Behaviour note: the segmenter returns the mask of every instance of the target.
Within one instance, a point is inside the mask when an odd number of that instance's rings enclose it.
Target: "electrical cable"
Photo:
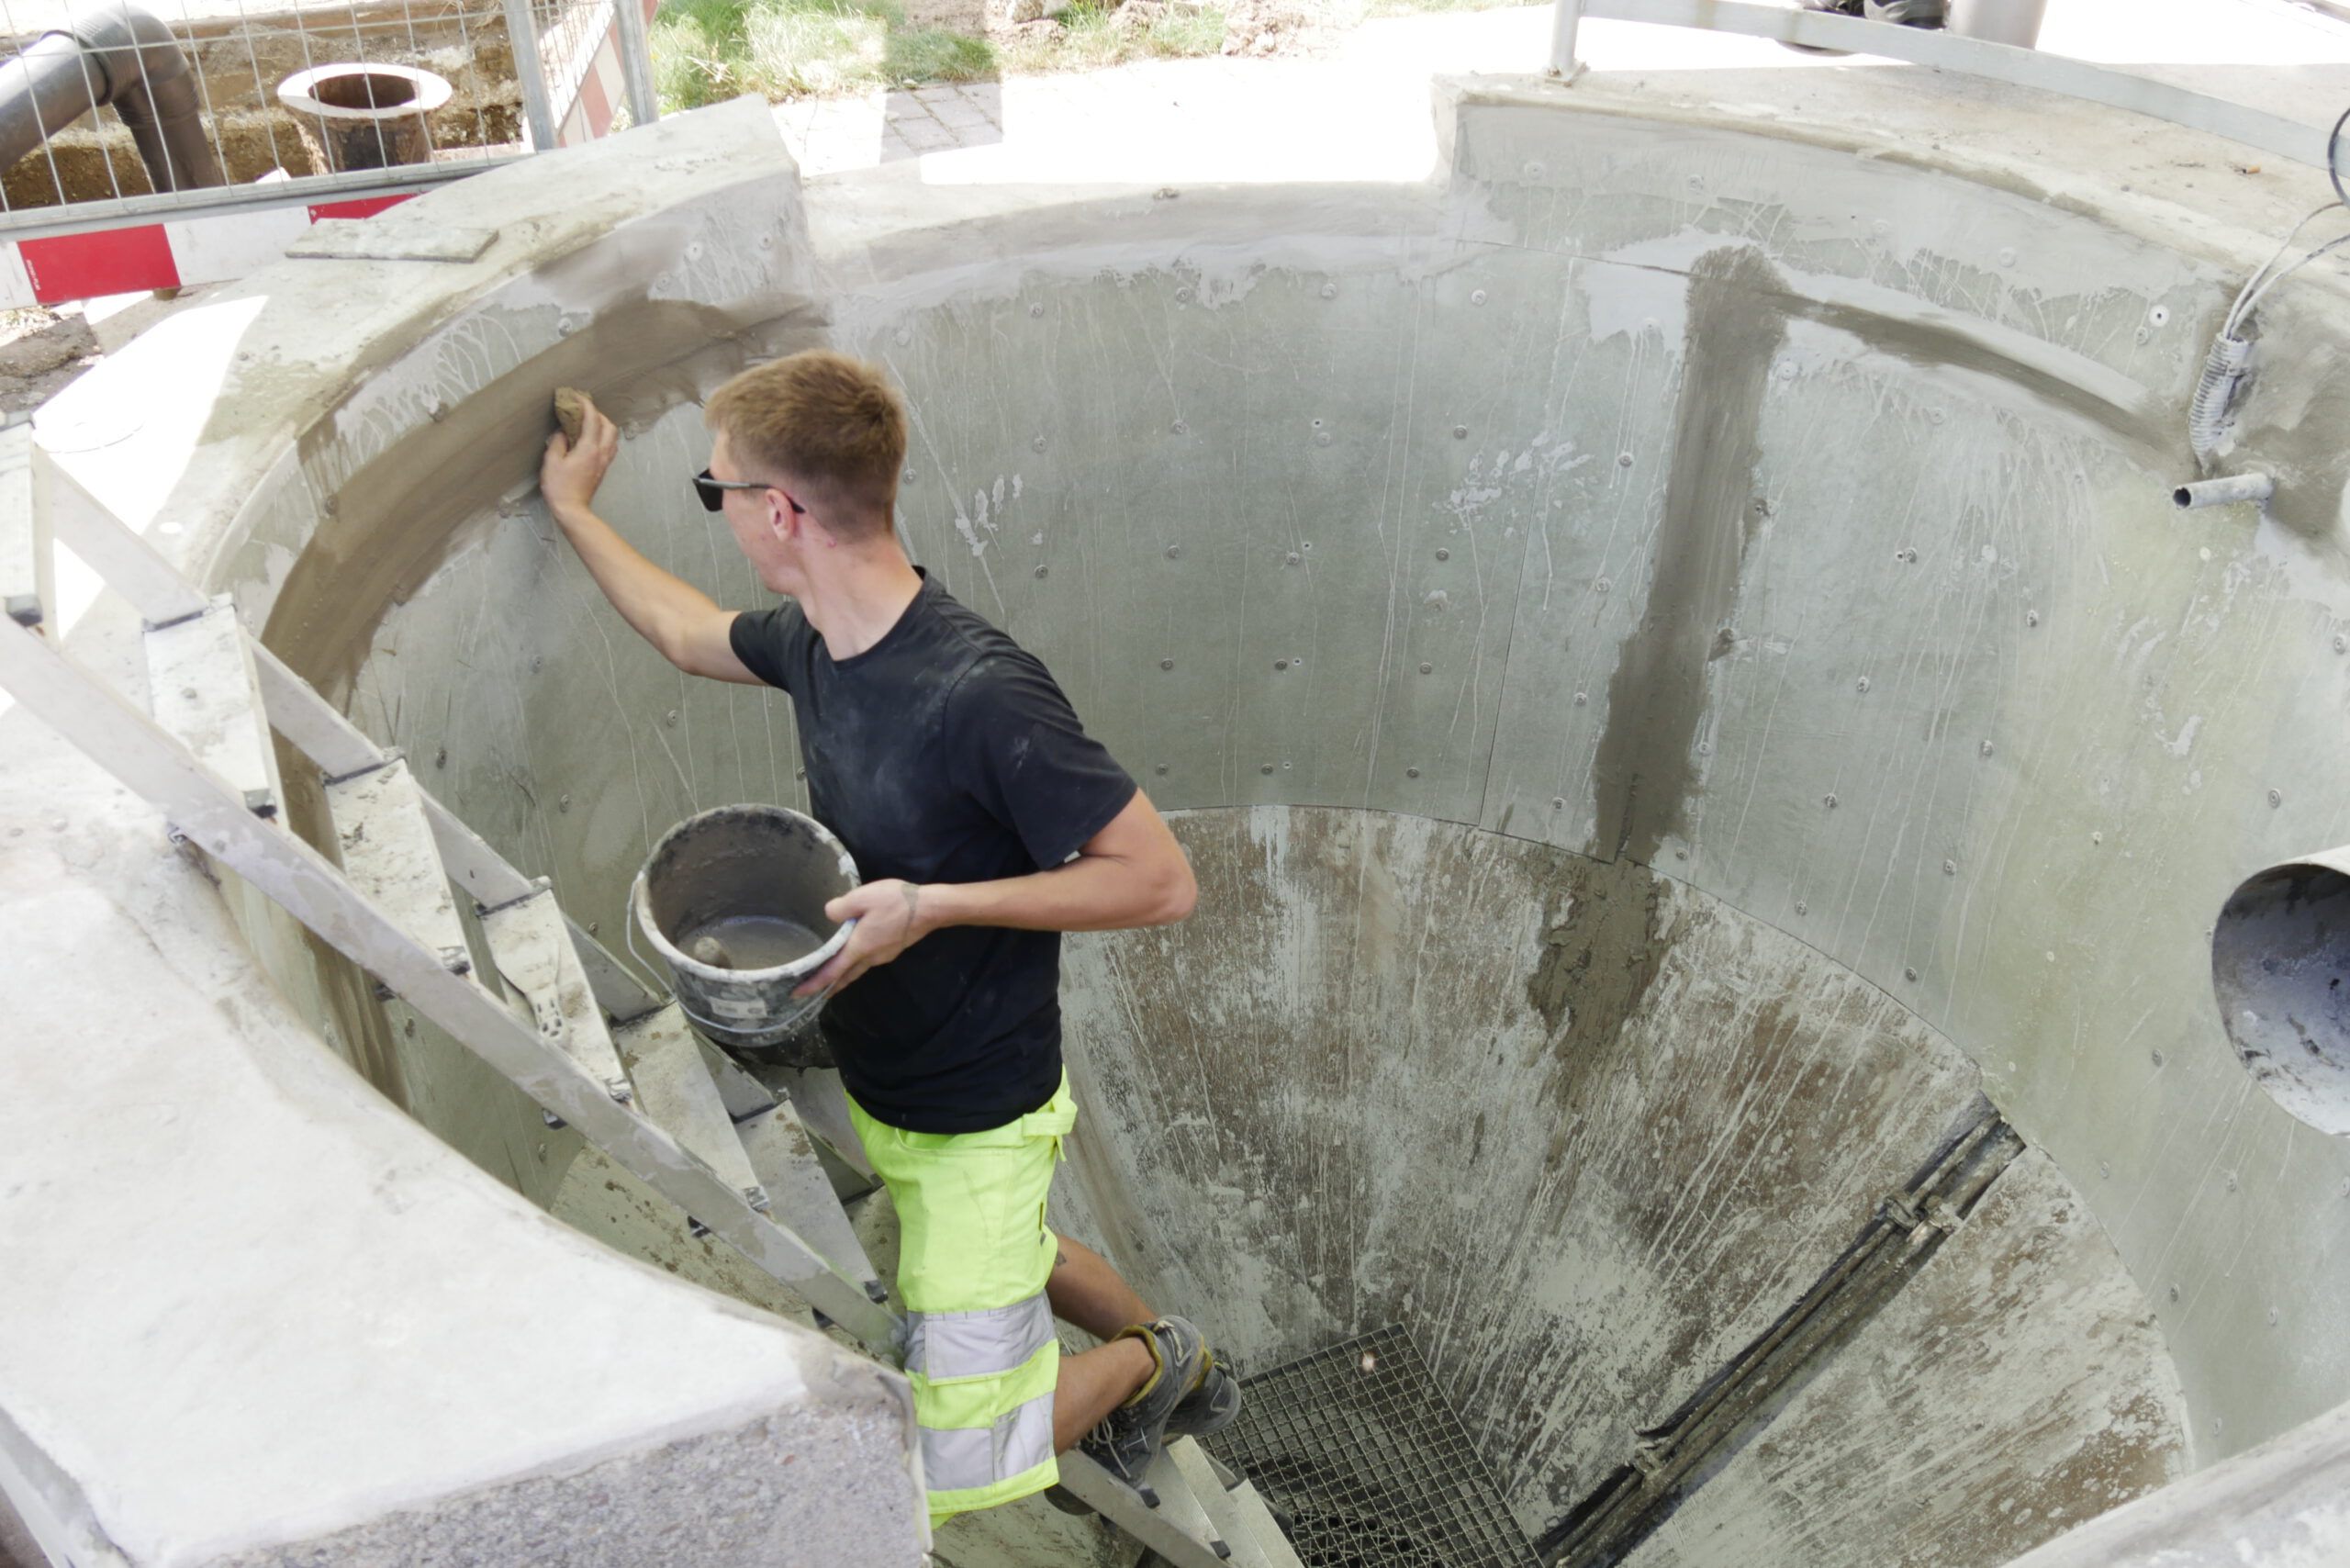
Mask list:
[[[2270,258],[2247,279],[2224,319],[2222,330],[2223,335],[2233,335],[2253,304],[2274,280],[2269,274],[2311,222],[2328,212],[2350,205],[2336,201],[2324,204],[2307,214],[2293,227]],[[2314,250],[2293,265],[2297,267],[2321,252]]]
[[[2338,200],[2345,206],[2350,206],[2350,189],[2345,189],[2342,140],[2345,127],[2350,127],[2350,109],[2346,109],[2334,124],[2328,141],[2328,174]]]
[[[2327,168],[2336,199],[2311,210],[2294,225],[2274,253],[2244,283],[2209,349],[2188,410],[2188,429],[2190,449],[2206,469],[2226,436],[2229,409],[2248,372],[2255,344],[2242,334],[2245,319],[2276,284],[2312,262],[2350,243],[2350,233],[2314,246],[2290,265],[2278,266],[2305,229],[2325,212],[2350,208],[2350,185],[2345,185],[2342,136],[2350,124],[2350,109],[2344,109],[2329,134]]]
[[[2290,265],[2277,273],[2250,296],[2243,307],[2244,315],[2248,315],[2259,301],[2275,285],[2309,263],[2350,243],[2350,235],[2344,235],[2314,248]]]
[[[2226,318],[2221,332],[2232,337],[2261,297],[2285,276],[2350,241],[2349,234],[2314,248],[2298,261],[2270,275],[2271,271],[2311,221],[2335,207],[2350,208],[2350,185],[2345,185],[2343,139],[2345,129],[2350,129],[2350,109],[2345,109],[2329,132],[2327,173],[2337,199],[2312,210],[2295,225],[2275,254],[2246,283]]]

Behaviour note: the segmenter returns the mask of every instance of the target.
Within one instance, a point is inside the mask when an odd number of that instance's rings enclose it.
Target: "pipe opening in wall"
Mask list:
[[[2350,1134],[2350,846],[2266,869],[2244,882],[2224,906],[2213,931],[2213,983],[2224,1028],[2240,1058],[2264,1090],[2294,1116],[2330,1134]]]

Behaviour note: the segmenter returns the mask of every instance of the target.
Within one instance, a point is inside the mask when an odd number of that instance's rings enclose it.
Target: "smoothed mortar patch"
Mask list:
[[[355,679],[385,608],[413,594],[463,542],[460,524],[483,516],[485,498],[526,490],[535,476],[549,431],[553,394],[558,386],[579,386],[627,431],[643,429],[680,403],[699,402],[708,389],[745,365],[809,345],[818,335],[811,314],[791,313],[756,320],[693,301],[646,298],[600,313],[590,327],[569,335],[466,397],[454,418],[420,423],[330,491],[335,503],[288,576],[264,633],[264,642],[332,700],[342,700]],[[332,472],[338,424],[331,414],[310,426],[298,446],[305,470]]]
[[[1666,499],[1652,552],[1654,565],[1642,620],[1625,638],[1609,684],[1608,721],[1595,756],[1596,853],[1647,863],[1667,835],[1682,827],[1697,778],[1692,750],[1708,701],[1705,671],[1737,597],[1741,564],[1758,519],[1750,496],[1761,454],[1760,423],[1773,360],[1785,338],[1785,317],[1764,304],[1785,293],[1778,273],[1752,248],[1731,244],[1705,253],[1690,268],[1687,320]]]

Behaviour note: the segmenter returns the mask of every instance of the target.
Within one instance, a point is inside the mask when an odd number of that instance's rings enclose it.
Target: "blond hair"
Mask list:
[[[862,537],[890,527],[898,482],[907,447],[907,420],[901,399],[878,367],[831,350],[809,350],[752,367],[733,377],[710,396],[705,407],[706,424],[727,438],[734,459],[755,476],[805,485],[821,520],[836,532]]]

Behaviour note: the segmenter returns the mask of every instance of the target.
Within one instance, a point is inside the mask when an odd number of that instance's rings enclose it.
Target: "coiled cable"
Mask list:
[[[2343,132],[2350,126],[2350,109],[2338,118],[2329,137],[2328,175],[2337,198],[2311,211],[2292,228],[2273,255],[2244,284],[2209,351],[2190,404],[2188,425],[2190,448],[2199,461],[2207,462],[2217,451],[2236,391],[2248,374],[2252,344],[2243,334],[2244,326],[2263,297],[2286,277],[2321,257],[2350,245],[2350,232],[2314,246],[2288,265],[2278,265],[2306,228],[2323,214],[2339,208],[2350,211],[2350,187],[2345,187],[2342,151]]]

